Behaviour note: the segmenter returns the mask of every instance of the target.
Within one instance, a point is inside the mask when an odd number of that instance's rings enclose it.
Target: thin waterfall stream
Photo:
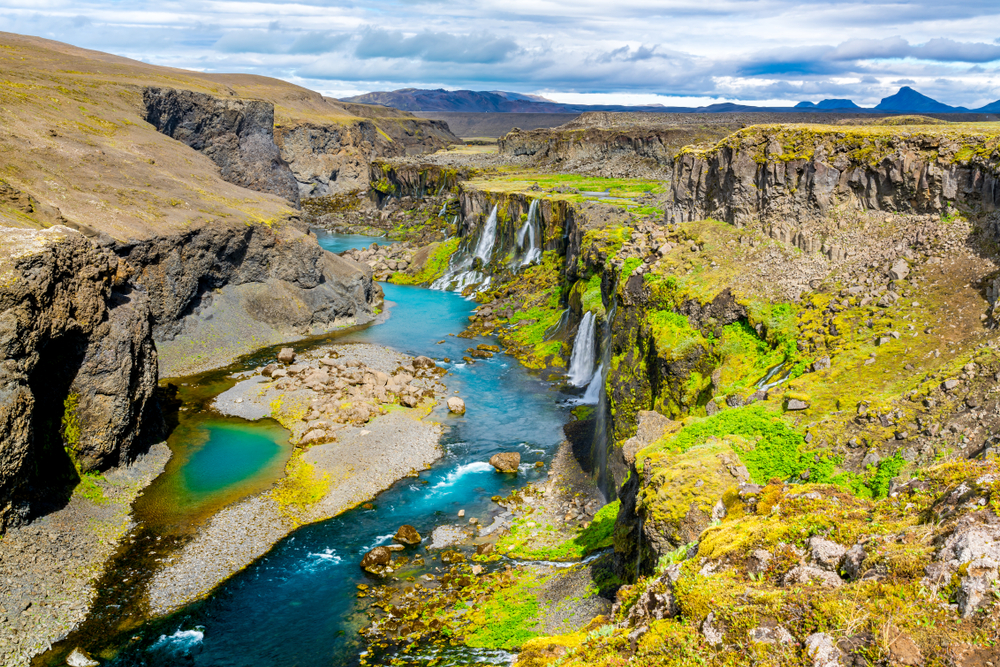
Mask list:
[[[587,311],[583,317],[580,324],[574,342],[571,356],[568,377],[570,383],[577,387],[583,387],[588,385],[594,376],[594,367],[596,327],[596,319],[592,312]]]

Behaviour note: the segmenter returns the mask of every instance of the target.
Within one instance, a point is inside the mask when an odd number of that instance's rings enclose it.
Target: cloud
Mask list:
[[[486,34],[474,34],[462,35],[439,32],[424,31],[409,37],[404,36],[403,32],[393,32],[381,29],[368,29],[363,33],[354,53],[360,58],[417,58],[430,62],[498,63],[503,61],[519,47],[513,40]]]
[[[214,43],[213,48],[217,51],[224,53],[257,53],[274,54],[284,52],[286,45],[284,36],[279,32],[255,30],[229,31]]]
[[[994,30],[1000,19],[1000,4],[994,0],[966,0],[949,8],[944,18],[939,0],[818,0],[763,0],[751,3],[728,0],[616,0],[612,9],[605,0],[574,0],[571,12],[558,0],[467,0],[458,4],[437,0],[346,0],[128,0],[0,0],[0,30],[36,35],[160,64],[210,71],[238,71],[287,78],[319,90],[394,89],[405,86],[621,94],[653,94],[749,100],[849,98],[869,105],[896,91],[900,80],[949,104],[973,107],[1000,98],[1000,42]]]
[[[328,32],[308,32],[299,36],[289,48],[287,53],[298,54],[306,54],[315,55],[327,53],[334,51],[341,47],[348,39],[350,35],[342,34],[335,34]]]

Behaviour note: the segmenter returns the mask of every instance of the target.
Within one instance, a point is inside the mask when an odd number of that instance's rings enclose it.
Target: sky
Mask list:
[[[281,78],[336,97],[408,87],[510,91],[540,94],[557,101],[575,103],[697,105],[728,101],[777,106],[831,98],[849,98],[863,106],[873,106],[905,84],[947,104],[972,108],[1000,99],[1000,1],[882,0],[599,0],[464,0],[460,2],[371,0],[340,2],[325,0],[0,0],[0,30],[39,36],[157,64],[213,72],[245,72]]]

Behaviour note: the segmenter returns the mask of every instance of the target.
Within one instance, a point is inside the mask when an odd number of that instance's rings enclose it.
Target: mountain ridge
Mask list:
[[[624,105],[594,105],[558,103],[538,95],[498,91],[483,91],[405,88],[392,91],[377,91],[340,99],[340,102],[387,106],[410,112],[521,113],[581,113],[589,111],[627,111],[713,113],[748,111],[841,111],[848,110],[865,113],[1000,113],[1000,99],[977,109],[950,106],[923,94],[907,86],[902,86],[895,94],[882,99],[876,107],[862,107],[849,99],[825,99],[819,102],[803,101],[792,107],[770,107],[736,103],[719,103],[699,107],[665,106],[661,104],[628,106]]]

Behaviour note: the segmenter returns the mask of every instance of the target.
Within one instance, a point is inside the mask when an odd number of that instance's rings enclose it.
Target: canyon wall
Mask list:
[[[0,532],[8,526],[25,521],[38,512],[65,502],[80,473],[127,463],[160,433],[160,418],[153,396],[157,380],[157,355],[152,336],[149,298],[145,291],[128,282],[125,264],[107,248],[99,248],[74,230],[58,226],[41,232],[3,227],[5,253],[0,262],[0,430],[4,435],[0,444]]]
[[[187,90],[148,87],[143,96],[147,121],[159,131],[209,156],[219,166],[222,179],[253,190],[279,196],[298,206],[300,199],[297,181],[274,141],[274,105],[266,101],[247,99],[226,99]]]
[[[977,215],[993,213],[1000,204],[996,137],[964,130],[898,131],[890,127],[787,126],[761,126],[744,129],[709,148],[690,147],[680,153],[672,166],[673,207],[667,214],[668,221],[677,222],[714,218],[739,226],[764,227],[772,237],[810,252],[821,251],[832,259],[842,259],[854,222],[851,218],[860,212],[871,211],[909,215],[942,215],[958,209]]]

